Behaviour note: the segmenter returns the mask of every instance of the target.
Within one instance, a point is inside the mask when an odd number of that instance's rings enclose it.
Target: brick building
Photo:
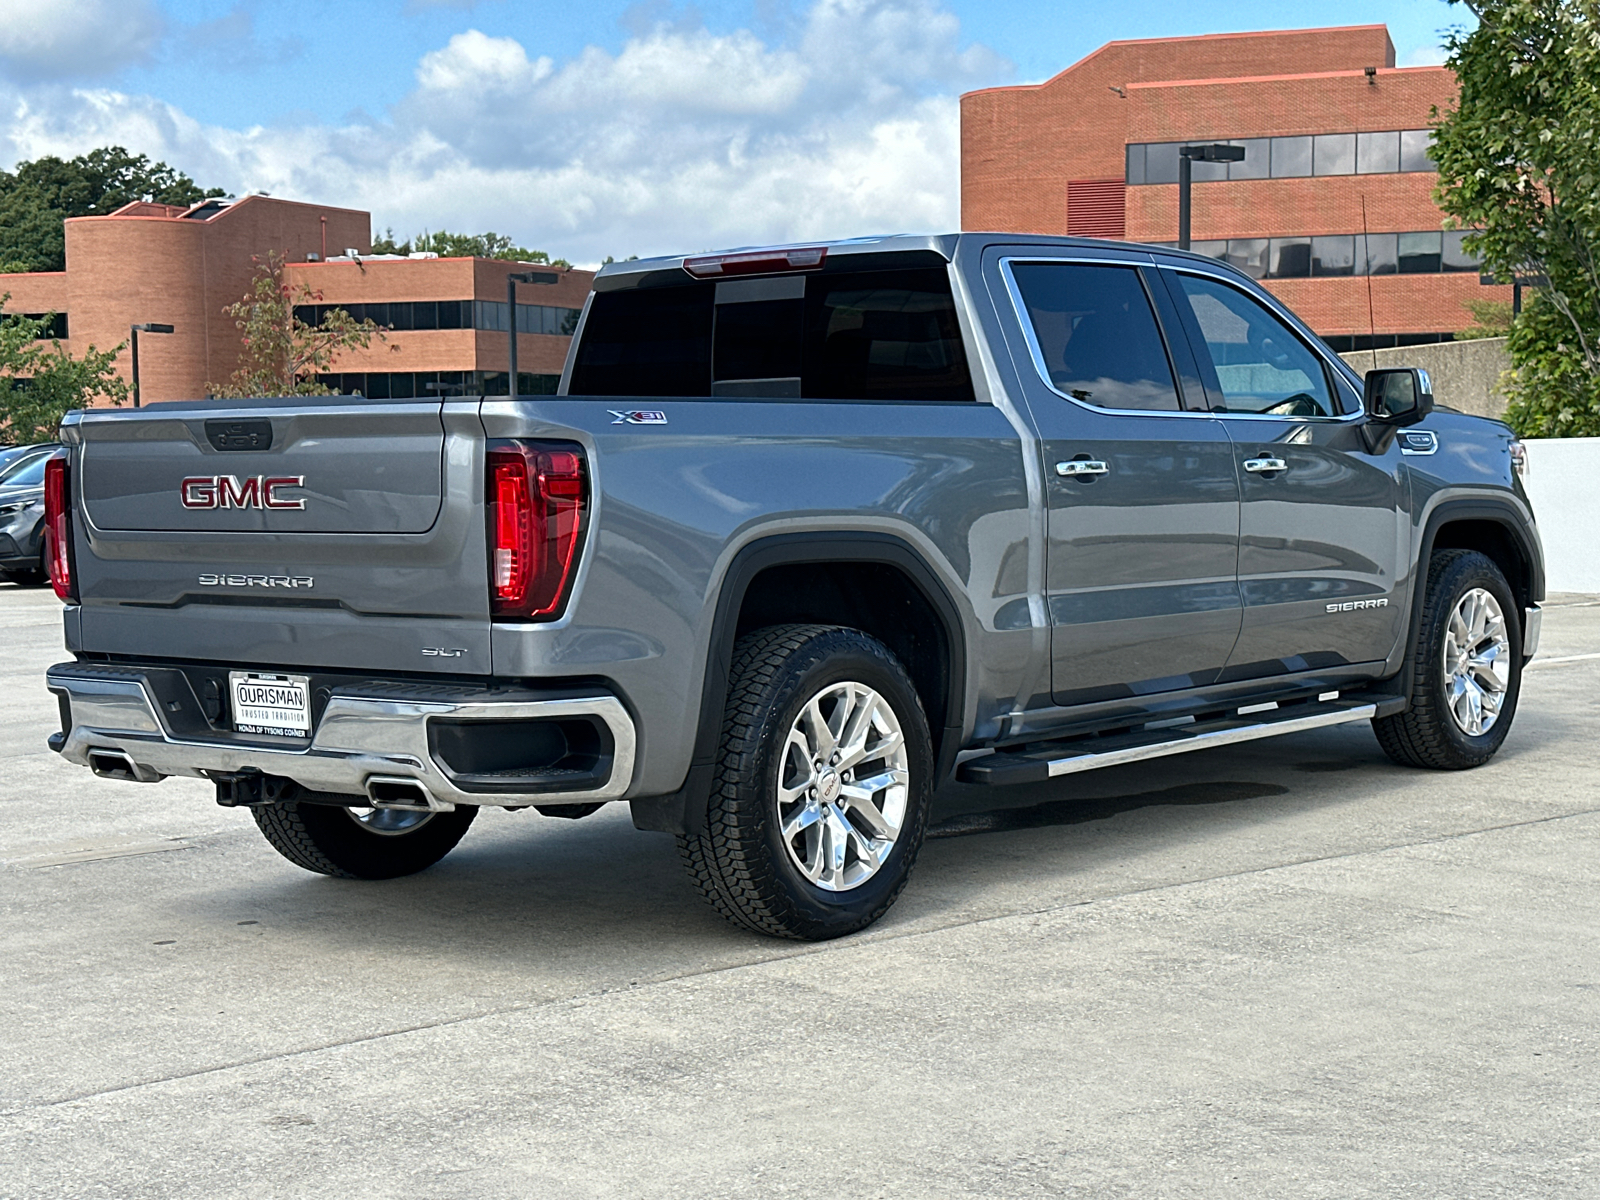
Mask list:
[[[1431,113],[1449,109],[1457,92],[1454,77],[1445,67],[1398,68],[1385,25],[1109,43],[1043,84],[982,90],[962,96],[962,225],[966,229],[1083,235],[1165,244],[1176,243],[1178,146],[1188,142],[1226,142],[1246,148],[1240,164],[1193,164],[1192,249],[1226,259],[1255,275],[1339,349],[1442,340],[1473,321],[1463,301],[1510,297],[1510,289],[1480,287],[1477,268],[1431,198],[1436,176],[1426,154]]]
[[[140,378],[143,401],[201,398],[210,383],[225,380],[237,367],[241,336],[224,309],[248,291],[258,257],[274,251],[285,255],[287,281],[309,287],[320,305],[337,305],[389,329],[385,340],[341,356],[325,383],[347,393],[377,397],[428,395],[436,388],[507,392],[508,334],[506,275],[529,265],[485,259],[371,257],[369,213],[252,195],[235,202],[208,200],[188,209],[145,203],[130,204],[110,215],[65,221],[66,271],[0,275],[0,295],[10,292],[6,313],[59,314],[55,329],[68,350],[79,355],[91,344],[103,349],[128,340],[131,324],[171,323],[174,334],[140,338]],[[564,270],[555,285],[521,287],[517,316],[520,392],[552,391],[593,273]],[[118,363],[126,378],[132,364],[126,350]],[[315,303],[298,315],[316,319]]]

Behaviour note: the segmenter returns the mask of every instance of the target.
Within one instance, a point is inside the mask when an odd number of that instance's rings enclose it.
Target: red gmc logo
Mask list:
[[[189,509],[239,509],[302,510],[307,506],[304,498],[283,498],[276,494],[279,488],[303,487],[305,476],[283,477],[264,477],[209,476],[184,478],[179,486],[182,505]]]

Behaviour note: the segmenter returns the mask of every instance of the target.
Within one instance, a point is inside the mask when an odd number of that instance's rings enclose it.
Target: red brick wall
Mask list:
[[[1111,42],[1041,85],[980,90],[961,97],[962,228],[1014,232],[1064,233],[1066,229],[1066,182],[1122,175],[1125,143],[1142,139],[1126,136],[1134,84],[1156,81],[1228,78],[1392,66],[1395,54],[1383,25],[1337,29],[1219,35],[1210,37]],[[1111,89],[1122,88],[1129,100]]]
[[[1455,80],[1445,67],[1393,68],[1394,51],[1383,26],[1110,43],[1042,85],[977,91],[962,97],[962,225],[966,229],[1060,234],[1076,229],[1067,197],[1072,182],[1122,176],[1126,144],[1427,128],[1434,112],[1454,104]],[[1361,232],[1364,226],[1373,233],[1438,229],[1443,219],[1431,197],[1437,178],[1426,173],[1195,183],[1191,235],[1197,240]],[[1481,288],[1474,275],[1375,277],[1373,309],[1378,332],[1446,332],[1471,323],[1463,299],[1509,296],[1509,289]],[[1329,335],[1368,332],[1366,280],[1315,279],[1268,282],[1315,328]],[[1173,242],[1177,235],[1177,185],[1141,185],[1125,191],[1125,238],[1136,241]],[[1364,73],[1368,66],[1379,68],[1372,83]]]

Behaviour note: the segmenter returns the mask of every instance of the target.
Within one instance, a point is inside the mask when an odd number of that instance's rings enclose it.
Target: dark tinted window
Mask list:
[[[1213,280],[1180,273],[1181,293],[1187,300],[1213,366],[1223,402],[1218,411],[1274,414],[1288,417],[1336,415],[1338,410],[1329,390],[1327,374],[1317,356],[1269,310],[1243,292]]]
[[[946,269],[938,268],[825,274],[807,277],[802,392],[807,398],[954,401],[972,401],[973,393]]]
[[[570,389],[573,394],[624,396],[708,396],[711,377],[711,347],[715,284],[708,283],[602,292],[595,294],[574,366]]]
[[[783,277],[728,281],[717,285],[713,339],[713,395],[801,396],[802,334],[807,280],[803,277]]]
[[[569,391],[575,395],[799,397],[819,399],[934,401],[974,398],[946,270],[937,268],[823,273],[596,293],[577,355]]]
[[[1137,271],[1133,268],[1055,263],[1016,263],[1012,269],[1048,378],[1056,389],[1086,403],[1105,408],[1174,411],[1180,407],[1172,372],[1152,308]]]

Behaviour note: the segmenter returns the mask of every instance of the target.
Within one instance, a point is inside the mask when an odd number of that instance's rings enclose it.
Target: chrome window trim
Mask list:
[[[1231,286],[1258,300],[1258,296],[1246,289],[1239,289],[1237,281],[1219,273],[1164,264],[1151,257],[1144,262],[1137,258],[1017,254],[1000,256],[1001,275],[1039,380],[1052,394],[1086,411],[1113,415],[1164,418],[1228,419],[1250,421],[1348,423],[1365,417],[1361,411],[1338,415],[1288,418],[1272,414],[1199,411],[1185,409],[1167,410],[1110,408],[1088,404],[1056,388],[1051,379],[1012,269],[1012,263],[1114,266],[1128,268],[1148,267],[1158,270],[1184,271]],[[1319,361],[1328,364],[1328,358],[1304,337],[1304,327],[1297,321],[1286,322]],[[1159,315],[1152,306],[1152,314],[1166,339],[1174,336],[1161,326]],[[1286,314],[1275,306],[1268,306],[1275,316],[1284,319]],[[1174,378],[1174,392],[1181,396],[1178,381]]]

